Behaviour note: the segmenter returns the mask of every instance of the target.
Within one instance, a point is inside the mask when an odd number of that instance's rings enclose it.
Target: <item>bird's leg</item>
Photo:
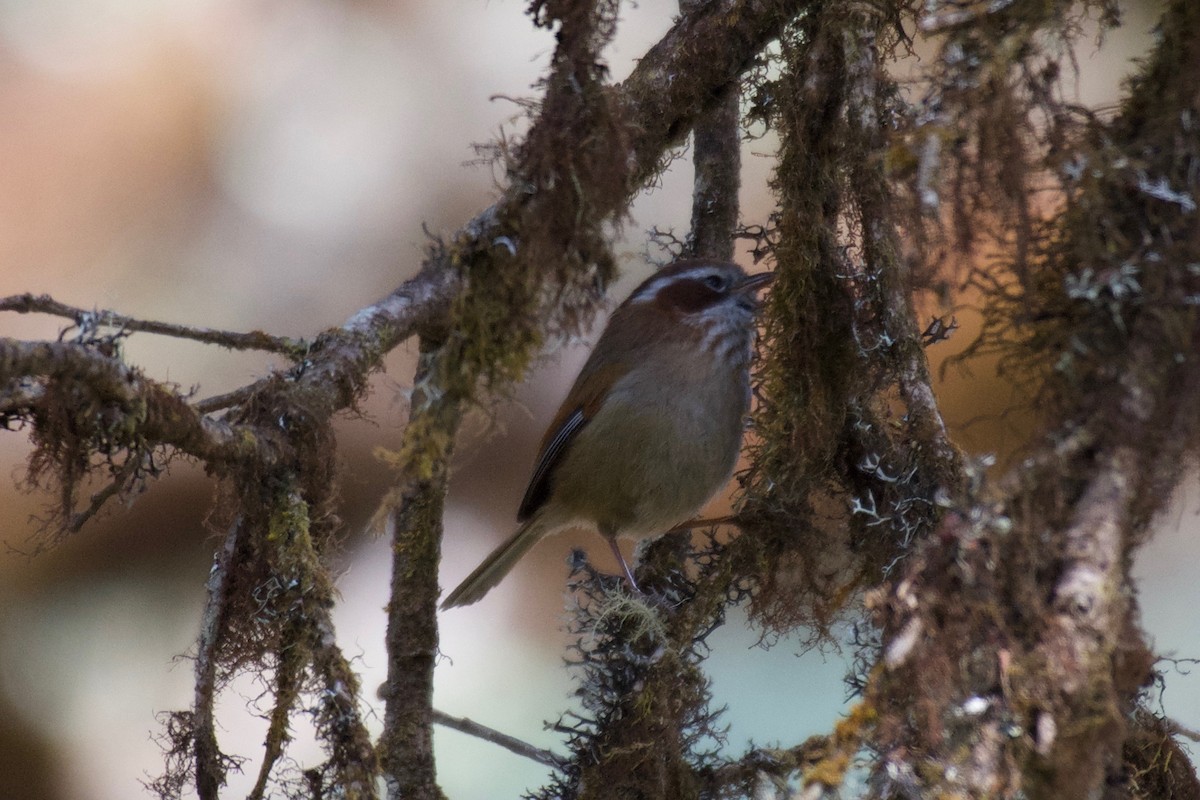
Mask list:
[[[632,571],[622,554],[619,548],[616,537],[606,537],[613,553],[623,570],[627,581],[630,587],[636,594],[644,596],[644,592],[640,589],[635,579]]]

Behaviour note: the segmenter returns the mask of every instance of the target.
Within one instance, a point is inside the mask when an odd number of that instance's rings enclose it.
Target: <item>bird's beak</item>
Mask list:
[[[752,295],[760,289],[772,283],[776,277],[774,272],[763,272],[747,276],[734,290],[737,294],[748,295]]]

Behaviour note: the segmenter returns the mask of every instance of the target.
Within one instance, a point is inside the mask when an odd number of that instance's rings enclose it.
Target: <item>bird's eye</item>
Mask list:
[[[727,282],[725,278],[718,274],[711,274],[703,279],[704,284],[709,288],[717,292],[723,292],[727,287]]]

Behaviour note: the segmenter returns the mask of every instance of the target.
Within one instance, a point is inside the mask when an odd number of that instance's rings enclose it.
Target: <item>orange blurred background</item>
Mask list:
[[[0,295],[43,291],[66,303],[181,323],[310,337],[388,292],[418,267],[424,242],[421,226],[450,233],[492,200],[496,177],[471,148],[514,126],[515,105],[496,96],[528,96],[554,45],[550,33],[534,31],[515,2],[450,3],[182,0],[167,4],[139,0],[0,4]],[[129,508],[117,508],[50,552],[29,557],[49,495],[16,489],[30,446],[22,433],[0,436],[0,577],[0,798],[104,800],[141,796],[140,782],[161,770],[155,714],[191,703],[191,663],[184,658],[196,635],[214,540],[204,524],[214,488],[197,467],[180,461]],[[589,548],[603,568],[613,564],[596,540],[582,536],[545,542],[485,602],[444,615],[436,704],[548,748],[558,742],[542,725],[570,705],[571,676],[563,668],[562,596],[566,554],[575,543]],[[587,351],[573,345],[549,356],[491,419],[472,419],[459,446],[448,512],[442,584],[451,587],[509,530],[542,431]],[[339,423],[348,542],[340,568],[339,638],[371,688],[383,681],[388,548],[362,531],[389,479],[370,451],[397,445],[413,358],[407,349],[391,355],[361,418]],[[795,642],[754,649],[758,637],[736,617],[714,637],[709,667],[718,703],[729,705],[730,744],[792,742],[828,728],[842,706],[845,663],[839,652],[798,654]],[[1146,622],[1162,651],[1200,656],[1191,608],[1200,602],[1195,536],[1199,499],[1194,491],[1180,500],[1138,562]],[[127,340],[127,359],[154,377],[214,395],[243,384],[275,366],[273,359],[138,334]],[[1029,419],[1006,415],[1011,391],[981,362],[969,376],[953,370],[937,388],[960,443],[972,452],[1010,452],[1029,430]],[[454,800],[513,796],[544,781],[545,768],[456,733],[438,730],[437,743],[441,783]],[[1109,34],[1099,55],[1089,44],[1080,50],[1080,97],[1089,104],[1112,103],[1130,59],[1148,48],[1155,3],[1128,3],[1125,27]],[[639,198],[618,249],[629,267],[616,298],[644,275],[645,229],[688,226],[691,167],[681,158],[658,188]],[[626,9],[608,59],[618,81],[670,24],[675,2],[643,0]],[[261,689],[246,681],[227,694],[221,711],[225,750],[253,757],[245,771],[253,776],[265,725],[245,709]],[[769,212],[770,142],[749,144],[744,162],[743,220],[759,224]],[[1200,728],[1200,681],[1171,673],[1165,708],[1186,724]],[[0,315],[0,336],[54,338],[62,319]],[[972,320],[960,317],[965,330],[930,352],[938,360],[966,345]],[[317,758],[298,728],[295,759]],[[251,779],[234,777],[231,795],[244,794]]]

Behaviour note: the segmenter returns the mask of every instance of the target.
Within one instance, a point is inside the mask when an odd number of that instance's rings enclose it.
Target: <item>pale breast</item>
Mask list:
[[[736,463],[749,396],[748,379],[745,368],[730,369],[727,361],[698,360],[685,353],[664,352],[664,357],[626,375],[614,388],[604,405],[577,437],[556,473],[552,497],[572,514],[589,519],[605,534],[638,537],[654,536],[692,517],[728,480]]]

